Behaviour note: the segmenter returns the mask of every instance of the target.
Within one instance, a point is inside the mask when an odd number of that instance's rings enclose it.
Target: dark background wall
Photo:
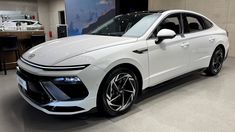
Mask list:
[[[116,11],[117,15],[120,14],[125,14],[131,12],[140,11],[144,11],[148,10],[148,0],[116,0]]]

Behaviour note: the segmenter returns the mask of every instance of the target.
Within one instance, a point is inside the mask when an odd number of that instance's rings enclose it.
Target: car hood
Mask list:
[[[119,45],[125,44],[137,41],[137,38],[117,37],[108,36],[90,35],[79,35],[81,36],[70,37],[46,42],[35,47],[31,49],[24,54],[23,53],[23,58],[28,61],[35,64],[47,66],[57,66],[57,64],[68,59],[81,55],[86,53],[95,51],[97,50],[106,48]]]

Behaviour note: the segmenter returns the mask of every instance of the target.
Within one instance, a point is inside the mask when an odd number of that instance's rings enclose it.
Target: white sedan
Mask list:
[[[137,97],[141,95],[144,90],[174,78],[193,71],[202,70],[207,74],[212,76],[218,74],[228,53],[229,46],[228,35],[226,31],[220,28],[205,16],[194,12],[182,10],[162,10],[160,11],[151,11],[131,13],[117,16],[93,31],[89,34],[50,41],[37,46],[26,52],[18,61],[18,68],[17,73],[20,93],[27,102],[36,108],[48,114],[61,115],[69,115],[87,112],[95,108],[111,116],[116,116],[125,113],[131,108]]]
[[[26,30],[44,30],[44,28],[42,24],[41,25],[39,21],[24,19],[13,19],[15,20],[10,20],[3,22],[3,29],[6,30],[15,30],[18,24],[18,26],[23,26],[25,25]]]

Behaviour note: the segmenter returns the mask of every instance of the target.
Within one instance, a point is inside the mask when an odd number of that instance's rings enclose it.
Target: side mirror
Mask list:
[[[161,43],[164,39],[173,39],[176,35],[176,34],[173,30],[167,29],[163,29],[161,30],[157,33],[157,37],[158,39],[154,42],[157,44]]]

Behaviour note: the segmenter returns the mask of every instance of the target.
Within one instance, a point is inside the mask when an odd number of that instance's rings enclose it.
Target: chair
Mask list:
[[[6,60],[6,53],[13,52],[14,52],[16,57],[16,61],[17,61],[20,55],[19,52],[18,40],[16,36],[7,36],[5,37],[0,37],[0,55],[1,57],[0,62],[1,66],[0,67],[4,70],[4,74],[7,75],[6,63],[7,64],[15,63],[17,62],[13,62],[7,63]]]
[[[31,48],[37,45],[45,42],[45,35],[32,35],[30,41],[30,47],[31,45],[30,49]]]

